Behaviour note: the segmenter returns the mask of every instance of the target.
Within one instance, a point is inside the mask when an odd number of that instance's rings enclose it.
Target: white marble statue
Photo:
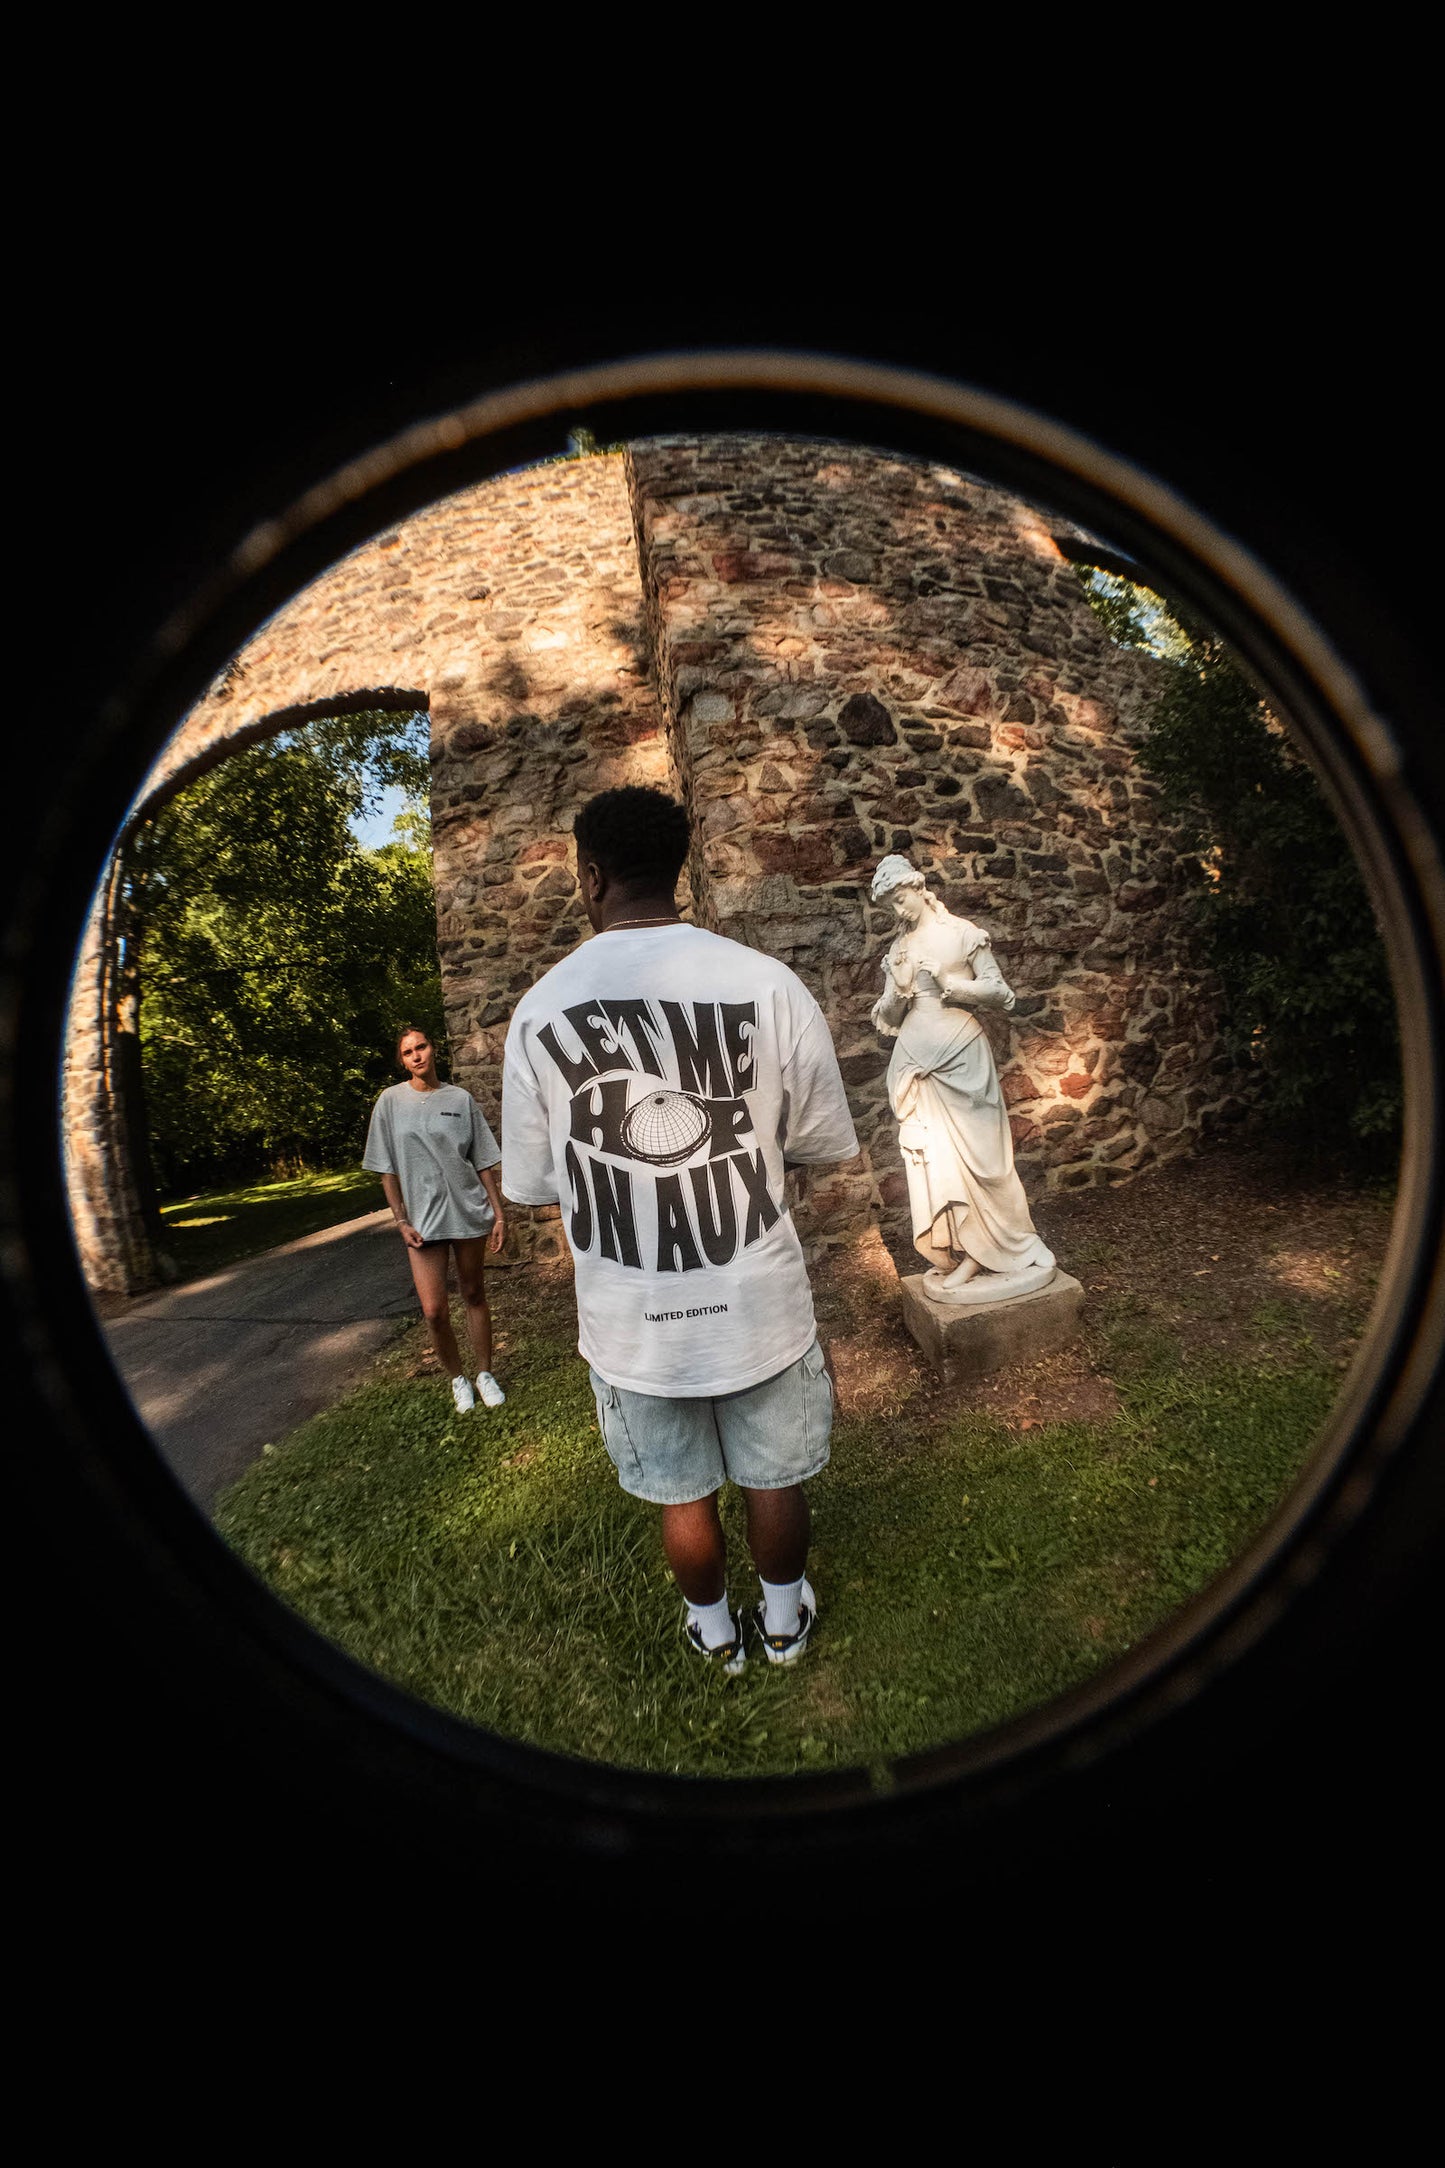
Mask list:
[[[1015,1166],[1010,1127],[990,1042],[976,1011],[990,1008],[1011,1012],[1016,998],[1004,981],[983,929],[946,911],[905,856],[889,855],[878,864],[871,897],[890,901],[900,930],[884,958],[885,990],[871,1013],[876,1028],[897,1041],[886,1077],[907,1175],[915,1247],[929,1263],[923,1289],[935,1301],[964,1304],[1002,1300],[1046,1286],[1055,1273],[1055,1259],[1036,1232]]]

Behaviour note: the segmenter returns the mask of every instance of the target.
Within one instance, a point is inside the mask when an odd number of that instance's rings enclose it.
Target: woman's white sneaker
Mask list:
[[[451,1379],[451,1387],[456,1411],[460,1414],[466,1414],[473,1411],[475,1404],[475,1396],[470,1382],[463,1374]]]
[[[506,1395],[493,1374],[488,1371],[484,1371],[478,1374],[476,1381],[476,1391],[486,1407],[497,1407],[504,1404]]]

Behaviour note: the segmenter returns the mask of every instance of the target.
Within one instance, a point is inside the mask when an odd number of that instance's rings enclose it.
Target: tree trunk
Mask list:
[[[115,1079],[119,1095],[133,1187],[147,1238],[154,1249],[160,1278],[173,1282],[179,1272],[168,1246],[157,1193],[146,1105],[140,1031],[142,986],[141,971],[141,934],[145,876],[123,863],[115,887],[113,938],[115,945],[116,1047]]]

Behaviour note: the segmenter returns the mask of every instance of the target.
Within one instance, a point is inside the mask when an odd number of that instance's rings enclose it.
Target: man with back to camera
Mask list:
[[[503,1083],[503,1193],[517,1204],[559,1203],[575,1262],[580,1352],[589,1362],[600,1428],[624,1490],[661,1507],[665,1554],[686,1603],[689,1645],[733,1674],[745,1664],[743,1617],[730,1609],[717,1491],[730,1479],[743,1491],[749,1547],[763,1587],[756,1622],[769,1661],[788,1664],[804,1653],[819,1607],[805,1573],[811,1521],[803,1483],[828,1461],[834,1390],[816,1331],[808,1274],[784,1194],[784,1166],[849,1160],[859,1149],[829,1031],[814,997],[782,962],[680,920],[674,894],[691,836],[686,811],[659,790],[632,787],[600,793],[580,810],[574,826],[579,884],[594,936],[553,967],[520,1001],[507,1034]]]

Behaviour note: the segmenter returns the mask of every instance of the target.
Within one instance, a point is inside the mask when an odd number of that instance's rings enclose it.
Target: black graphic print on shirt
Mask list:
[[[773,1197],[747,1099],[756,1086],[757,1004],[630,1000],[575,1003],[536,1034],[572,1094],[564,1161],[571,1192],[570,1231],[577,1252],[592,1251],[631,1268],[686,1272],[724,1265],[764,1236],[786,1213],[786,1203]]]

